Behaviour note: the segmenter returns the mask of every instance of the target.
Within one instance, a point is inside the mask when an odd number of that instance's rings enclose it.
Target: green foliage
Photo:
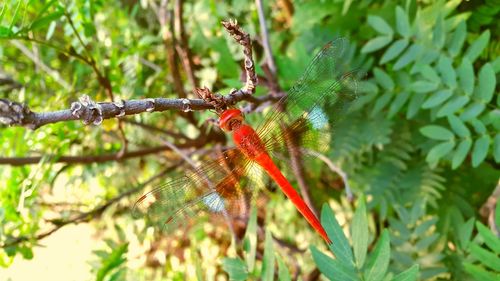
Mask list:
[[[496,234],[479,211],[498,184],[500,156],[500,99],[498,81],[500,69],[499,0],[471,1],[370,1],[295,1],[264,1],[264,11],[280,86],[285,92],[303,72],[306,65],[323,44],[339,36],[348,37],[350,44],[345,60],[368,74],[359,85],[363,92],[347,114],[336,125],[325,156],[347,176],[341,179],[320,161],[304,168],[314,205],[326,203],[335,209],[323,208],[321,220],[333,242],[328,251],[290,203],[280,195],[265,189],[268,205],[251,213],[242,247],[234,251],[227,244],[228,230],[215,224],[207,224],[166,237],[141,221],[131,221],[127,210],[137,197],[124,198],[97,218],[88,218],[107,244],[96,246],[92,278],[100,280],[170,280],[230,278],[234,280],[292,280],[300,267],[302,277],[317,267],[325,277],[332,279],[395,280],[498,280],[500,246]],[[115,97],[125,100],[154,97],[177,98],[163,35],[153,1],[26,1],[8,0],[0,3],[0,97],[26,103],[36,112],[65,109],[83,93],[98,101],[109,100],[98,75],[108,78]],[[88,165],[56,164],[54,160],[62,156],[102,155],[120,152],[121,142],[117,120],[109,120],[99,127],[85,126],[78,122],[63,122],[44,126],[34,131],[21,128],[0,128],[0,154],[4,157],[44,156],[37,165],[0,166],[0,244],[10,245],[0,250],[0,266],[8,267],[22,259],[37,259],[37,235],[60,222],[103,205],[177,161],[178,157],[169,153],[117,162],[95,163]],[[253,39],[256,67],[261,83],[257,89],[257,96],[265,95],[268,73],[260,66],[265,60],[256,5],[243,1],[184,1],[183,17],[187,42],[193,55],[194,73],[200,85],[225,93],[242,86],[240,75],[243,56],[241,47],[222,32],[221,19],[236,18]],[[216,115],[209,111],[193,113],[200,127],[192,124],[173,111],[129,117],[193,139],[199,135],[201,124]],[[156,135],[126,123],[124,128],[130,150],[161,145]],[[129,255],[138,244],[148,250],[138,254],[147,266],[131,269]],[[355,212],[344,197],[343,188],[348,185],[359,199]],[[184,174],[186,167],[181,165],[161,180],[165,181]],[[194,86],[182,70],[181,78],[189,98]],[[200,162],[208,156],[203,153],[190,155]],[[247,115],[255,121],[261,121],[261,113]],[[165,139],[177,143],[177,136],[166,135]],[[500,214],[497,203],[496,226],[500,225]],[[109,225],[122,225],[124,230],[118,231]],[[171,10],[176,1],[167,1]],[[262,224],[261,212],[267,215]]]
[[[390,271],[389,268],[391,253],[389,231],[383,230],[371,253],[367,257],[368,243],[368,228],[367,217],[364,200],[365,199],[361,198],[353,219],[351,232],[352,240],[352,249],[349,243],[333,212],[329,207],[325,205],[322,210],[321,217],[321,221],[333,242],[330,246],[330,250],[336,258],[336,260],[318,250],[316,247],[312,246],[311,251],[314,259],[321,272],[330,280],[387,280],[390,278],[393,280],[416,280],[419,274],[418,269],[418,265],[414,266],[409,266],[407,270],[402,271],[394,277],[394,272]]]

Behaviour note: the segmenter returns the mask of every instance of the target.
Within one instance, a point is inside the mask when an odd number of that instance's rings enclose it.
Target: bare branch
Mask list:
[[[274,60],[272,53],[271,47],[269,42],[269,38],[267,30],[266,21],[264,12],[262,4],[262,0],[256,0],[257,9],[259,18],[259,22],[261,33],[262,40],[262,44],[264,49],[266,62],[269,68],[272,75],[276,76],[277,69]]]
[[[124,192],[113,198],[101,205],[87,212],[84,212],[70,219],[66,220],[52,220],[52,222],[55,226],[51,229],[45,232],[43,232],[33,237],[22,236],[6,242],[0,245],[0,248],[4,248],[18,244],[26,241],[33,240],[37,241],[49,236],[55,232],[59,230],[64,226],[70,224],[76,224],[89,221],[96,218],[100,217],[104,211],[114,204],[117,203],[124,198],[134,194],[143,189],[145,186],[162,177],[177,167],[178,163],[166,168],[143,183],[129,190]]]
[[[185,72],[193,87],[194,88],[198,87],[198,80],[194,73],[194,65],[190,48],[189,49],[188,40],[185,31],[183,17],[183,0],[175,0],[175,6],[174,11],[177,30],[178,28],[179,43],[176,47],[177,52],[181,58]]]
[[[236,21],[222,21],[222,24],[230,35],[244,48],[244,57],[245,55],[244,63],[246,74],[246,83],[243,89],[238,90],[245,94],[250,95],[255,92],[255,88],[257,84],[257,76],[255,72],[255,67],[252,55],[252,45],[251,40],[249,34],[244,31],[237,23]]]

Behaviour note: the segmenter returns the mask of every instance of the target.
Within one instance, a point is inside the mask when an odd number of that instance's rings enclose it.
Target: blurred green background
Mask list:
[[[123,121],[108,119],[100,126],[86,126],[76,121],[54,123],[35,129],[0,126],[0,280],[229,280],[430,280],[500,280],[500,208],[496,203],[499,195],[500,129],[500,96],[497,84],[500,67],[499,1],[411,1],[336,0],[332,1],[273,0],[262,3],[272,54],[277,66],[276,80],[284,91],[290,88],[316,53],[327,42],[342,35],[351,41],[347,59],[368,72],[363,84],[364,93],[337,127],[325,156],[335,169],[322,162],[306,172],[312,200],[330,234],[334,234],[334,246],[329,250],[273,184],[258,188],[262,204],[253,212],[248,226],[236,228],[242,243],[234,243],[225,224],[203,219],[196,225],[167,236],[143,219],[132,219],[130,209],[143,191],[184,174],[191,167],[176,153],[162,146],[159,137],[181,146],[189,139],[201,140],[191,147],[182,147],[196,164],[231,142],[206,120],[217,117],[212,111],[195,111],[190,117],[176,110],[130,116]],[[256,1],[189,1],[117,0],[105,1],[23,1],[7,0],[0,2],[0,98],[25,103],[36,113],[66,109],[84,93],[96,101],[110,101],[110,95],[125,100],[155,97],[174,98],[196,98],[191,90],[203,86],[224,94],[241,86],[243,50],[224,30],[220,20],[236,19],[252,39],[259,84],[256,95],[265,96],[271,91]],[[117,160],[115,155],[159,147],[155,152]],[[14,165],[27,157],[37,157],[34,164]],[[263,114],[253,112],[248,118],[257,122]],[[354,201],[346,196],[346,185],[353,191]],[[129,144],[122,152],[124,136]]]

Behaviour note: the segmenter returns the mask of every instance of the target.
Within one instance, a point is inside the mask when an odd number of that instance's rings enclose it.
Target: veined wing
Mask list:
[[[314,58],[307,68],[303,75],[289,91],[287,95],[280,99],[273,109],[264,117],[264,121],[257,129],[257,133],[261,136],[270,150],[278,149],[276,146],[283,146],[287,141],[294,140],[296,147],[307,147],[315,149],[327,147],[328,138],[334,126],[345,113],[351,103],[356,100],[359,94],[358,81],[365,74],[361,71],[351,71],[346,60],[346,54],[348,47],[348,41],[344,38],[339,38],[328,43]],[[282,133],[284,128],[287,133]]]
[[[189,224],[193,218],[203,214],[214,214],[234,216],[242,215],[247,212],[248,204],[252,194],[249,190],[244,188],[246,178],[244,174],[249,163],[244,161],[243,155],[235,148],[222,153],[221,157],[206,163],[201,167],[193,171],[187,172],[185,176],[158,186],[138,199],[133,208],[133,217],[146,216],[152,223],[160,226],[169,233],[182,225]]]

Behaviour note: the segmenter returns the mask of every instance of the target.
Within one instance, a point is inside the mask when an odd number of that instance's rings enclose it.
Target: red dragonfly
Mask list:
[[[223,152],[222,157],[206,162],[192,172],[181,178],[160,186],[142,196],[134,206],[134,213],[145,213],[154,222],[160,223],[168,230],[176,228],[179,223],[184,223],[204,212],[219,214],[226,216],[238,216],[246,211],[255,188],[251,188],[252,184],[252,176],[257,168],[263,169],[292,202],[307,221],[329,245],[331,242],[317,217],[277,166],[273,159],[284,158],[292,154],[299,159],[301,148],[310,148],[327,147],[332,129],[349,104],[357,98],[360,71],[346,71],[348,66],[346,62],[348,43],[347,39],[341,38],[330,42],[315,56],[303,75],[287,94],[279,100],[273,109],[267,113],[261,124],[254,129],[245,123],[243,113],[237,109],[226,109],[219,115],[219,125],[225,132],[232,132],[232,137],[236,147]]]

